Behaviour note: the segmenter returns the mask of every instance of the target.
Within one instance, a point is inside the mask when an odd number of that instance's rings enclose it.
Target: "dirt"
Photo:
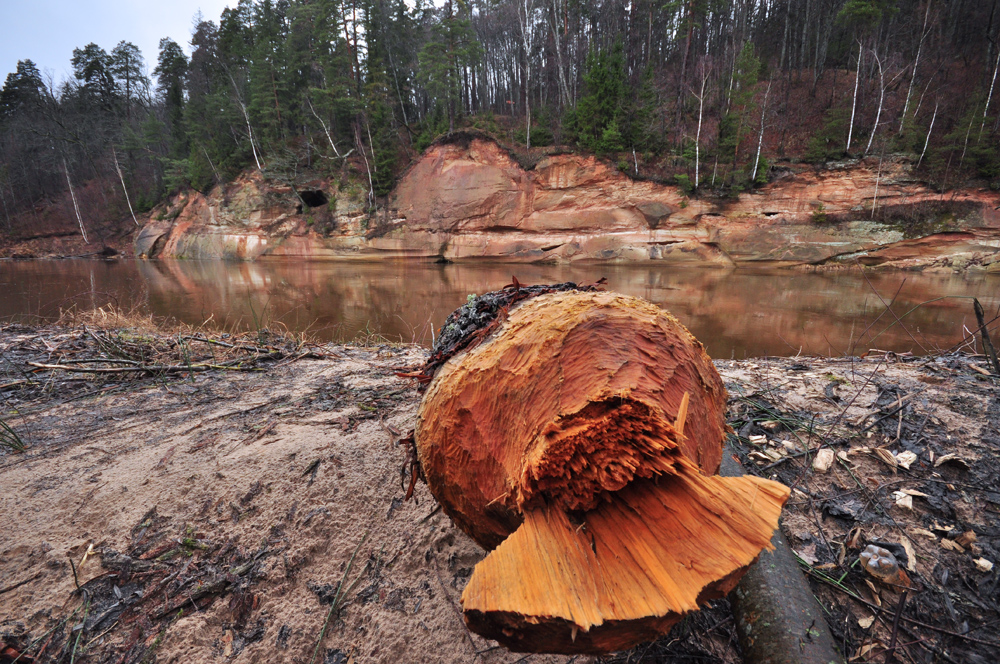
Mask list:
[[[1000,492],[996,479],[1000,470],[1000,392],[996,377],[986,377],[986,359],[976,356],[917,358],[885,354],[856,359],[787,358],[717,363],[731,395],[730,414],[734,446],[748,470],[794,487],[783,517],[782,528],[827,615],[832,633],[851,661],[885,662],[894,642],[894,662],[996,663],[1000,645],[996,632],[1000,611],[996,562],[1000,561]],[[904,574],[885,583],[863,569],[859,555],[870,544],[890,550]],[[823,447],[836,453],[826,472],[816,468]],[[908,469],[898,463],[912,457]]]
[[[416,382],[395,375],[421,366],[427,353],[418,347],[382,345],[313,345],[272,338],[227,340],[210,362],[205,349],[185,359],[175,336],[81,328],[0,327],[0,391],[5,419],[27,448],[0,452],[0,661],[89,662],[515,662],[742,662],[725,599],[685,619],[665,639],[601,659],[513,654],[465,630],[458,597],[483,551],[451,524],[419,482],[412,501],[404,501],[407,449],[398,443],[412,427],[419,398]],[[745,465],[796,487],[782,526],[804,563],[838,640],[857,661],[883,661],[899,599],[898,591],[875,583],[873,594],[856,562],[862,547],[871,542],[910,543],[916,562],[897,637],[896,661],[988,662],[996,660],[997,572],[977,572],[975,558],[999,562],[995,450],[1000,441],[1000,399],[994,382],[971,368],[985,363],[975,356],[919,360],[878,356],[856,361],[810,358],[717,362],[731,394],[731,421]],[[97,367],[120,367],[96,339],[157,349],[137,362],[174,366],[208,364],[228,367],[167,373],[89,374],[33,367],[26,362],[73,364],[103,353]],[[788,458],[799,438],[810,446],[849,451],[846,462],[820,474],[809,470],[812,457]],[[881,447],[918,454],[909,471],[893,469],[862,448]],[[978,538],[964,552],[942,549],[942,539],[957,540],[970,529]],[[891,492],[907,488],[928,494],[913,498],[913,510],[897,507]],[[870,629],[857,625],[873,611],[850,594],[882,607]],[[964,462],[933,466],[929,453],[958,455]],[[863,430],[894,407],[903,396],[902,425],[896,413]],[[819,579],[844,575],[837,588]],[[766,464],[746,455],[764,454]]]

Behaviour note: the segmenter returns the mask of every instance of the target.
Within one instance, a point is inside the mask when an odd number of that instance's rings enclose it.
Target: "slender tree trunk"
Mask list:
[[[769,79],[767,88],[766,89],[762,107],[761,120],[758,139],[758,143],[754,165],[751,178],[751,187],[756,178],[756,176],[762,148],[762,142],[764,133],[767,104],[768,97],[771,86],[771,80]]]
[[[792,0],[786,0],[785,7],[785,21],[779,63],[779,70],[785,68],[785,61],[788,38],[789,34],[790,18],[790,12]]]
[[[557,59],[558,81],[560,92],[560,100],[563,107],[569,106],[571,102],[570,100],[569,91],[565,75],[565,68],[563,58],[561,43],[558,6],[560,0],[552,0],[552,30]]]
[[[848,136],[846,145],[845,152],[849,153],[853,132],[853,128],[856,111],[858,89],[862,62],[863,49],[859,40],[859,56],[855,82],[852,100],[852,105]]]
[[[884,154],[884,147],[880,154],[880,157],[876,182],[874,194],[872,207],[871,218],[873,220],[875,215],[877,204],[877,200],[879,188],[882,166]]]
[[[121,169],[120,168],[116,152],[114,146],[112,146],[113,157],[117,173],[119,176],[127,204],[134,222],[137,226],[139,225],[133,209],[131,205],[130,200]]]
[[[901,135],[903,132],[910,101],[915,83],[922,49],[922,45],[926,36],[931,2],[928,0],[920,39],[918,43],[918,48],[913,65],[908,89],[905,100],[898,133]]]
[[[64,156],[62,160],[63,163],[64,171],[73,204],[76,217],[78,221],[80,231],[85,243],[89,245],[89,240],[86,233],[83,222],[78,203],[68,169],[68,165]]]
[[[977,140],[977,144],[981,141],[983,132],[985,125],[989,108],[990,106],[998,71],[1000,67],[1000,50],[998,50],[998,55],[993,74],[985,107],[984,108],[983,118]]]
[[[700,96],[698,96],[699,104],[699,111],[696,135],[696,143],[695,147],[696,151],[695,178],[694,188],[697,189],[700,182],[699,176],[700,160],[700,137],[703,120],[703,109],[704,103],[705,87],[709,72],[705,71],[702,76]]]
[[[257,152],[251,124],[247,108],[243,101],[236,83],[230,71],[228,73],[236,95],[237,102],[240,107],[245,120],[251,145],[252,151],[258,171],[263,171],[262,166]]]
[[[873,48],[873,54],[878,65],[879,75],[879,82],[880,94],[875,122],[864,153],[866,156],[870,150],[874,136],[878,128],[883,105],[885,90],[884,77],[884,73],[880,58],[877,53]]]
[[[938,104],[936,101],[934,112],[928,130],[923,148],[917,164],[918,169],[921,164],[927,149],[934,124],[936,117],[938,109]]]
[[[0,189],[0,202],[2,202],[4,210],[6,223],[8,229],[8,233],[12,233],[12,225],[7,204],[6,203],[6,198],[3,192],[1,187]]]
[[[525,83],[524,88],[526,116],[526,148],[530,150],[531,146],[531,121],[530,98],[530,70],[531,66],[530,59],[531,51],[534,39],[534,28],[532,21],[534,10],[534,0],[521,0],[522,4],[518,7],[524,54],[524,71]],[[520,14],[523,9],[523,16]]]

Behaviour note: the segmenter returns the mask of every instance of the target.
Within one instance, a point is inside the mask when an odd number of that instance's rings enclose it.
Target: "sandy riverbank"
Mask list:
[[[406,503],[400,473],[408,455],[396,442],[412,426],[420,394],[395,372],[422,363],[425,351],[414,346],[303,344],[275,337],[218,338],[194,332],[184,344],[147,330],[6,327],[0,329],[5,419],[27,445],[23,452],[0,450],[0,638],[12,649],[43,661],[119,662],[312,662],[404,662],[565,662],[572,658],[514,655],[464,629],[458,596],[483,552],[442,515],[422,484]],[[875,541],[896,544],[913,559],[909,574],[914,581],[898,637],[912,661],[990,661],[995,636],[981,627],[997,620],[997,572],[984,572],[978,560],[1000,562],[1000,493],[995,493],[1000,439],[1000,395],[979,358],[966,356],[907,361],[881,356],[858,360],[806,358],[717,362],[731,395],[730,418],[746,465],[795,487],[782,527],[813,578],[836,637],[858,661],[882,661],[899,595],[883,587],[869,588],[857,564],[858,548]],[[668,661],[682,654],[713,662],[741,662],[727,606],[724,602],[685,621],[665,640],[604,661]],[[155,377],[145,372],[90,374],[31,366],[111,357],[113,348],[155,348],[147,359],[177,369]],[[804,446],[845,452],[842,462],[821,474],[799,456]],[[908,470],[891,464],[876,449],[916,454]],[[345,599],[319,638],[339,585]],[[893,491],[913,490],[912,508],[901,506]],[[87,365],[109,368],[137,365],[107,362]],[[181,364],[216,366],[184,372]]]

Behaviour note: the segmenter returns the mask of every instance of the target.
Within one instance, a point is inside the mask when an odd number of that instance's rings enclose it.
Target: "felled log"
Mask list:
[[[421,403],[415,437],[419,459],[431,492],[458,526],[491,552],[475,569],[462,596],[464,616],[471,630],[520,652],[598,653],[621,649],[666,633],[680,618],[708,600],[727,594],[770,540],[789,489],[763,478],[718,478],[725,429],[726,390],[700,343],[669,314],[642,300],[612,293],[567,291],[536,296],[511,310],[500,327],[476,346],[451,358],[438,370]]]

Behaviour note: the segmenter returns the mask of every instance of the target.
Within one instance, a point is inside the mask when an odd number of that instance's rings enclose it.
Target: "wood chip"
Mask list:
[[[874,448],[872,451],[878,459],[895,470],[898,464],[895,457],[892,452],[884,448]]]
[[[975,531],[969,530],[955,538],[955,542],[961,546],[967,548],[969,548],[971,544],[977,541],[977,537]]]
[[[813,460],[812,467],[817,472],[823,473],[827,472],[833,463],[835,456],[833,450],[827,448],[823,448],[818,450]]]
[[[902,508],[912,510],[913,508],[913,497],[901,491],[895,491],[893,494],[896,506]]]
[[[875,603],[877,607],[881,608],[882,604],[881,603],[880,595],[874,584],[871,580],[865,578],[865,583],[869,588],[871,592],[873,599],[873,603]]]
[[[915,497],[928,497],[928,494],[925,493],[918,490],[910,489],[902,489],[901,492],[907,495]]]
[[[946,463],[953,463],[968,469],[970,465],[956,454],[950,453],[940,456],[934,463],[934,467],[938,467]]]
[[[979,558],[974,561],[976,566],[978,570],[985,573],[990,573],[993,569],[993,563],[985,558]]]
[[[875,618],[874,616],[870,616],[865,618],[859,618],[858,621],[859,626],[863,629],[867,629],[871,627],[874,622]]]
[[[896,461],[898,465],[908,470],[910,469],[911,464],[917,460],[918,456],[913,452],[907,450],[895,455]]]
[[[902,545],[907,554],[907,562],[906,569],[912,572],[916,572],[916,555],[915,550],[911,542],[906,538],[901,538],[900,544]]]
[[[978,373],[985,376],[991,376],[990,372],[978,366],[973,364],[967,365],[973,370]]]
[[[937,537],[933,532],[928,530],[921,528],[915,528],[910,531],[916,535],[921,535],[936,541]]]
[[[966,549],[956,542],[946,538],[941,539],[941,545],[943,549],[954,551],[958,553],[964,553]]]

